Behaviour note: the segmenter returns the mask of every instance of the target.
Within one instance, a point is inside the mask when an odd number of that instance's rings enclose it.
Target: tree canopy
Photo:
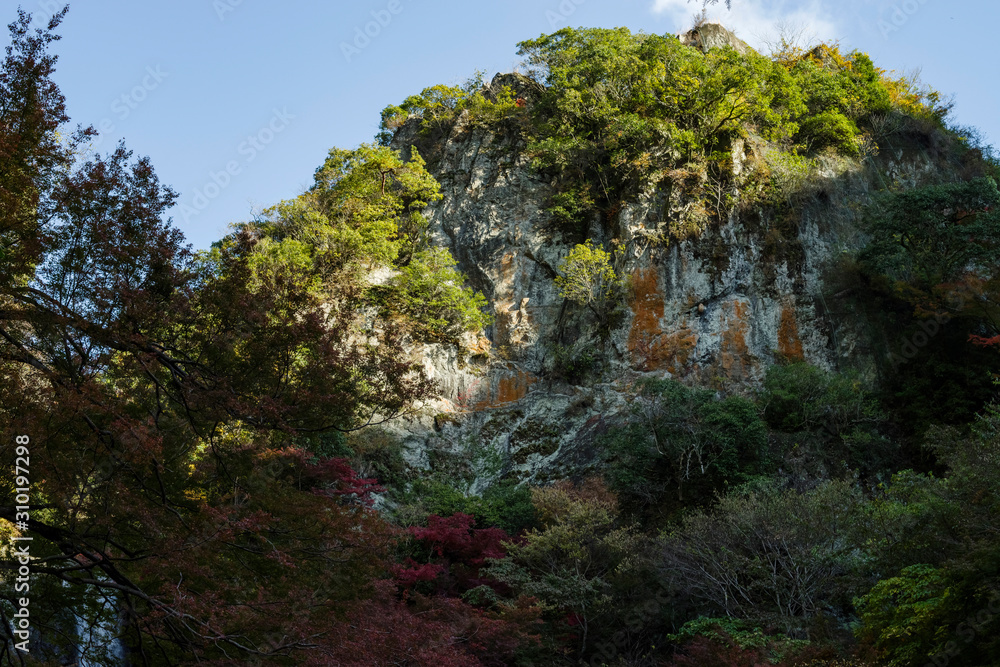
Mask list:
[[[451,333],[482,326],[481,298],[465,287],[446,250],[429,250],[421,210],[441,195],[416,153],[407,163],[387,148],[333,149],[307,194],[269,209],[261,220],[241,224],[207,253],[193,253],[165,215],[177,194],[159,181],[151,164],[120,145],[109,154],[83,154],[91,127],[66,134],[65,102],[52,78],[56,57],[49,52],[65,10],[36,30],[23,10],[10,28],[12,40],[0,73],[0,440],[10,463],[16,441],[30,452],[31,519],[16,528],[13,466],[2,468],[1,532],[32,536],[32,627],[46,639],[52,658],[69,655],[78,626],[119,638],[135,664],[175,664],[190,660],[243,665],[249,660],[296,663],[295,652],[307,649],[329,656],[336,650],[329,619],[361,611],[352,601],[372,597],[387,574],[391,529],[365,505],[375,481],[359,477],[345,460],[311,452],[316,433],[352,430],[399,415],[437,391],[405,347],[422,326]],[[414,294],[435,294],[423,307],[386,319],[373,302],[371,275],[377,268],[412,276]],[[18,604],[12,587],[5,586],[1,604],[6,619]],[[109,646],[86,655],[92,661],[108,660]],[[3,659],[18,660],[9,643]]]

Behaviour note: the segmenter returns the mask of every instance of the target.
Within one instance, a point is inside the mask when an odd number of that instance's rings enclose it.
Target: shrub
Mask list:
[[[595,210],[595,204],[586,186],[582,186],[558,193],[553,196],[547,209],[555,228],[571,237],[575,237],[585,234],[592,216]]]
[[[697,609],[710,614],[720,613],[756,623],[779,624],[790,629],[798,628],[821,612],[840,618],[850,606],[851,597],[865,587],[867,556],[856,533],[863,507],[863,495],[848,482],[829,482],[809,492],[780,491],[768,484],[755,484],[726,495],[712,511],[694,511],[665,539],[662,564],[664,576],[688,596]]]
[[[823,112],[802,121],[796,140],[804,143],[814,150],[818,150],[830,147],[847,155],[856,155],[858,151],[857,139],[858,135],[858,129],[852,121],[842,114],[837,112]]]
[[[696,504],[708,501],[718,489],[743,482],[767,469],[767,429],[754,403],[739,397],[717,399],[713,391],[691,389],[674,380],[645,382],[634,399],[632,413],[625,427],[608,433],[602,440],[609,464],[608,477],[614,489],[623,495],[634,508],[641,509],[659,503]]]
[[[382,110],[382,120],[380,127],[384,137],[400,127],[411,117],[418,117],[422,119],[421,128],[425,133],[439,131],[453,120],[457,112],[469,95],[469,92],[459,87],[436,85],[425,89],[418,95],[412,95],[399,105],[391,105]]]
[[[551,348],[552,354],[552,373],[554,378],[563,380],[574,385],[581,385],[601,370],[601,356],[596,348],[589,345],[576,343],[572,345],[553,344]]]
[[[669,640],[679,645],[679,651],[669,663],[670,667],[732,667],[737,666],[756,667],[767,664],[803,664],[797,657],[803,653],[817,654],[817,650],[806,640],[788,638],[780,633],[770,632],[766,633],[760,628],[741,620],[729,617],[712,618],[700,617],[686,623],[677,633],[669,636]]]
[[[428,515],[449,516],[460,513],[474,516],[477,528],[497,527],[513,535],[536,525],[535,510],[531,502],[531,494],[528,487],[516,485],[510,482],[501,482],[490,487],[480,495],[467,495],[445,482],[437,480],[417,479],[402,499],[409,508],[406,513],[412,522],[420,522]]]
[[[411,330],[416,339],[426,341],[455,342],[464,331],[479,331],[491,322],[491,317],[485,310],[487,302],[483,295],[463,285],[465,277],[454,268],[456,263],[447,248],[433,247],[416,253],[408,264],[384,286],[374,290],[382,304],[387,316],[402,314],[411,321]]]

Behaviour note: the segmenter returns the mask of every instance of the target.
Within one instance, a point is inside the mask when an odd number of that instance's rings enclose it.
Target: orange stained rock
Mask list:
[[[517,256],[517,252],[507,252],[501,259],[500,267],[502,280],[511,281],[513,278],[517,265],[515,261]]]
[[[722,333],[721,348],[721,366],[731,378],[742,372],[744,365],[750,363],[749,350],[746,340],[746,334],[750,328],[747,320],[749,308],[745,302],[735,301],[730,304],[730,314],[727,319],[727,329]]]
[[[642,363],[646,361],[641,358],[648,356],[650,348],[654,345],[656,340],[662,333],[660,322],[664,314],[663,298],[654,269],[638,269],[632,274],[631,285],[631,303],[634,315],[628,341],[628,348],[631,355]]]
[[[675,374],[685,366],[698,341],[698,335],[691,329],[685,320],[677,330],[665,333],[661,323],[664,316],[664,297],[659,285],[656,271],[652,269],[639,269],[632,274],[632,285],[631,304],[635,314],[629,336],[628,349],[636,367],[645,370],[657,370],[666,369]]]
[[[655,369],[665,368],[674,374],[679,373],[686,365],[691,354],[694,350],[698,341],[698,335],[688,327],[687,322],[683,322],[680,329],[664,335],[654,344],[652,351],[652,364]]]
[[[499,379],[495,391],[490,391],[489,396],[475,405],[473,410],[481,410],[518,401],[526,396],[530,387],[538,381],[536,375],[523,371],[517,371],[512,375],[508,375]]]
[[[802,360],[804,357],[803,346],[800,337],[797,324],[794,307],[785,304],[782,311],[778,333],[778,353],[789,360]]]

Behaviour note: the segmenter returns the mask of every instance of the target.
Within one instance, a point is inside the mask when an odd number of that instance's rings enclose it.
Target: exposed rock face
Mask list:
[[[710,225],[698,238],[664,247],[650,244],[647,237],[661,226],[663,202],[653,196],[620,211],[613,231],[594,221],[589,236],[604,243],[614,234],[629,249],[618,270],[630,277],[629,319],[613,336],[604,354],[614,376],[629,372],[666,372],[674,376],[707,379],[718,375],[735,382],[754,381],[779,353],[829,367],[836,362],[832,326],[817,299],[822,290],[821,269],[839,245],[849,241],[838,236],[852,216],[851,199],[864,193],[863,182],[845,188],[844,181],[851,181],[850,164],[831,162],[825,174],[831,192],[780,223],[760,213],[731,212],[723,224]],[[438,379],[446,383],[446,397],[458,407],[480,409],[519,401],[551,368],[553,343],[560,340],[588,340],[598,346],[582,310],[561,298],[553,281],[560,263],[575,243],[552,230],[545,208],[552,191],[515,147],[490,133],[464,133],[461,121],[445,144],[435,168],[445,198],[427,211],[435,241],[450,248],[474,287],[488,296],[496,321],[487,331],[491,359],[472,353],[464,368],[459,365],[462,355],[431,347],[425,356]],[[752,149],[739,145],[734,160],[743,163]]]
[[[627,249],[616,268],[629,278],[629,315],[602,347],[583,309],[562,300],[553,281],[560,263],[577,241],[552,230],[545,208],[553,190],[535,170],[515,140],[468,127],[462,118],[436,150],[431,166],[445,197],[427,210],[434,242],[449,247],[473,286],[487,296],[496,320],[481,339],[471,335],[461,349],[430,346],[421,351],[428,373],[443,385],[443,399],[423,406],[421,414],[393,425],[406,440],[412,465],[426,465],[428,450],[454,448],[471,439],[504,454],[504,474],[536,482],[585,471],[596,459],[588,447],[598,432],[627,415],[628,384],[648,373],[714,386],[754,385],[777,358],[802,359],[825,368],[862,363],[871,352],[860,318],[842,308],[824,283],[824,270],[841,252],[859,247],[856,205],[869,197],[870,176],[859,162],[828,157],[810,178],[807,192],[781,215],[739,206],[691,240],[655,246],[649,242],[677,202],[650,195],[621,210],[611,227],[594,220],[588,235],[600,244],[616,239]],[[581,386],[572,386],[553,373],[555,342],[590,347],[603,363],[604,373]],[[762,163],[766,147],[749,141],[734,146],[733,172],[746,180]],[[901,154],[882,167],[903,183],[932,165]],[[407,124],[397,134],[394,145],[405,152],[416,139],[416,124]]]
[[[744,54],[753,50],[751,47],[722,25],[717,23],[704,23],[689,31],[678,35],[682,44],[700,49],[706,53],[712,48],[716,47],[731,46],[739,53]]]

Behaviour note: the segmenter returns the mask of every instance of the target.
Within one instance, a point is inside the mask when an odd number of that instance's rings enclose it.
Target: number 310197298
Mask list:
[[[17,458],[15,462],[17,475],[27,475],[29,471],[29,450],[27,446],[30,441],[29,437],[25,435],[20,435],[15,437],[15,443],[18,445],[15,450]],[[15,481],[20,487],[21,481]]]

